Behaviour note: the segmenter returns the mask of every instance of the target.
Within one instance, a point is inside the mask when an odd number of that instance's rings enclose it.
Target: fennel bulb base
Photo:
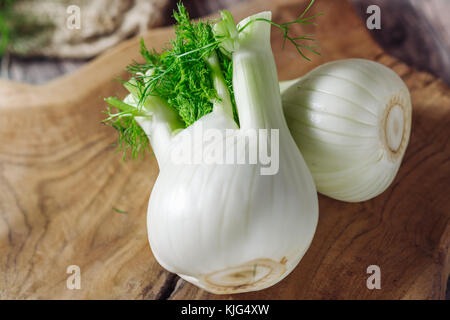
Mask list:
[[[197,277],[178,274],[181,278],[214,294],[233,294],[260,290],[271,286],[281,280],[286,274],[286,257],[279,262],[266,258],[259,258],[240,265]]]
[[[407,107],[397,96],[393,96],[390,100],[384,113],[381,126],[383,132],[379,135],[383,137],[383,142],[387,155],[392,161],[396,161],[398,157],[402,157],[407,146],[409,135],[407,129],[410,122],[411,111],[407,111]]]

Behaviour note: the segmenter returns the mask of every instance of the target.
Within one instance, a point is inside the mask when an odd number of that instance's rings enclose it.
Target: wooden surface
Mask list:
[[[325,13],[316,30],[296,26],[295,32],[301,34],[315,32],[320,42],[322,57],[313,56],[310,63],[302,60],[289,45],[283,52],[280,32],[273,31],[272,43],[280,78],[284,80],[300,76],[323,62],[342,58],[359,57],[378,61],[394,69],[404,80],[411,91],[413,107],[413,119],[410,143],[398,175],[389,189],[371,201],[355,204],[346,203],[319,196],[320,216],[317,232],[310,248],[296,269],[278,285],[262,291],[229,296],[215,296],[197,288],[161,268],[153,257],[147,241],[146,220],[147,201],[158,172],[156,160],[150,153],[145,160],[123,162],[120,154],[114,152],[115,132],[100,124],[104,104],[101,97],[125,94],[119,83],[111,80],[127,76],[120,71],[133,59],[139,59],[138,39],[129,40],[70,75],[41,86],[32,86],[0,80],[0,298],[179,299],[201,298],[212,299],[432,299],[443,298],[449,272],[450,218],[450,92],[446,85],[429,74],[417,72],[387,55],[377,46],[347,2],[322,0],[311,11]],[[235,9],[236,20],[263,9],[272,9],[276,21],[292,20],[304,7],[296,1],[279,1],[285,5],[272,6],[273,1],[258,1]],[[144,38],[149,47],[160,48],[173,33],[169,29],[149,31]],[[381,290],[368,290],[366,268],[373,263],[381,267]],[[78,265],[81,269],[81,290],[68,290],[66,286],[68,265]],[[118,213],[112,208],[119,208],[127,213]]]

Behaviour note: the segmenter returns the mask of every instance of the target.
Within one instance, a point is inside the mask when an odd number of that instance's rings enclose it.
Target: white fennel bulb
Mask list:
[[[259,290],[275,284],[291,272],[305,253],[313,238],[318,220],[318,201],[313,179],[289,131],[283,114],[276,68],[270,44],[270,23],[255,20],[260,18],[270,20],[271,12],[263,12],[243,20],[237,28],[230,14],[223,12],[223,19],[214,29],[218,37],[227,32],[232,36],[223,44],[230,52],[233,65],[233,86],[240,126],[234,121],[229,96],[217,66],[216,56],[212,54],[208,60],[214,73],[214,85],[220,98],[214,101],[214,109],[186,128],[181,128],[166,102],[156,96],[147,96],[145,114],[136,118],[148,136],[159,165],[160,171],[150,196],[147,220],[149,241],[154,256],[163,267],[190,282],[213,293],[224,294]],[[218,150],[214,144],[223,145],[226,153],[229,149],[236,150],[238,141],[250,143],[245,137],[248,130],[277,129],[280,149],[270,151],[278,154],[278,169],[275,174],[261,174],[267,166],[260,161],[253,164],[181,163],[172,157],[175,151],[183,149],[184,138],[194,136],[198,127],[218,129],[228,140],[212,139],[201,146],[203,150]],[[123,101],[128,105],[137,107],[138,103],[136,96],[131,94]],[[271,135],[266,135],[266,144],[272,146]],[[248,158],[249,154],[237,154],[238,158]],[[247,26],[239,31],[239,26]]]
[[[395,72],[379,63],[362,59],[346,59],[323,64],[299,79],[280,83],[284,113],[290,130],[313,176],[317,189],[321,193],[336,199],[351,202],[368,200],[378,195],[388,188],[395,177],[403,158],[410,137],[412,110],[409,91],[405,84]]]

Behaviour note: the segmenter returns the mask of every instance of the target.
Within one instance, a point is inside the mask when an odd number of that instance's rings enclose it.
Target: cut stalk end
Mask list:
[[[397,96],[393,96],[389,101],[382,117],[381,131],[383,146],[388,156],[388,159],[394,162],[401,160],[406,149],[408,142],[410,133],[411,121],[411,106],[408,99],[404,99],[399,95]]]
[[[286,272],[286,258],[284,258],[279,262],[266,258],[260,258],[248,262],[241,265],[214,272],[206,275],[201,276],[197,279],[191,278],[192,277],[180,276],[183,278],[198,285],[208,291],[217,294],[232,294],[260,290],[268,287],[276,283],[282,279]]]

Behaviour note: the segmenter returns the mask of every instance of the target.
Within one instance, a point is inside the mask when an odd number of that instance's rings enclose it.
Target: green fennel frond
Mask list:
[[[147,99],[154,94],[167,102],[169,106],[175,109],[187,128],[199,119],[213,110],[213,101],[219,99],[213,83],[213,72],[208,64],[207,59],[213,54],[217,57],[223,77],[231,99],[234,120],[239,126],[239,121],[232,84],[233,72],[232,56],[221,47],[226,38],[215,36],[212,21],[205,21],[193,22],[181,1],[173,15],[176,21],[175,30],[175,37],[169,44],[169,48],[164,49],[162,53],[147,49],[142,39],[140,53],[146,62],[142,63],[134,62],[127,67],[127,71],[132,74],[132,80],[124,84],[138,102],[137,107],[120,104],[120,100],[113,98],[106,99],[109,105],[106,113],[109,117],[103,121],[118,130],[119,136],[118,144],[120,149],[126,152],[131,149],[131,156],[135,157],[149,148],[149,143],[145,133],[135,120],[136,116],[146,116],[143,107]],[[301,41],[315,41],[310,34],[300,37],[293,37],[288,33],[294,24],[315,24],[310,20],[322,14],[304,17],[315,1],[312,0],[306,9],[296,20],[286,23],[278,24],[266,19],[252,19],[245,25],[238,29],[234,33],[242,32],[247,26],[255,21],[264,21],[283,30],[283,38],[293,44],[302,57],[309,60],[301,50],[305,49],[319,55],[315,48],[317,44],[307,45]]]
[[[140,127],[135,118],[137,116],[146,116],[143,112],[134,107],[129,105],[118,99],[113,97],[110,97],[105,99],[108,105],[107,108],[104,112],[108,117],[102,122],[109,125],[118,131],[118,140],[117,145],[119,151],[123,152],[123,157],[124,161],[129,150],[132,158],[136,158],[140,155],[144,154],[145,150],[149,149],[149,145],[147,136],[142,128]]]
[[[152,94],[160,97],[176,110],[186,127],[190,125],[203,116],[211,112],[213,108],[213,101],[218,98],[213,82],[212,72],[206,60],[213,52],[217,52],[220,65],[227,68],[224,77],[229,89],[232,90],[232,70],[230,58],[218,53],[219,42],[214,38],[211,22],[192,22],[184,6],[179,2],[178,9],[174,13],[174,17],[177,23],[175,27],[175,38],[170,43],[170,48],[158,53],[147,49],[143,40],[141,40],[141,54],[146,62],[142,63],[133,62],[126,70],[132,74],[134,81],[126,82],[127,88],[139,102],[136,111],[122,107],[115,99],[107,101],[110,106],[106,112],[109,117],[103,122],[117,129],[119,136],[119,147],[124,151],[131,150],[132,158],[148,148],[148,140],[144,132],[135,120],[136,112],[141,114],[146,100]],[[111,107],[118,108],[118,112],[114,113]]]
[[[117,208],[115,207],[111,208],[116,212],[122,214],[127,214],[128,212]]]
[[[171,48],[160,54],[148,50],[141,41],[141,53],[146,61],[143,65],[135,63],[128,68],[142,85],[139,99],[141,103],[150,95],[156,95],[166,100],[171,107],[175,108],[187,127],[203,116],[211,112],[213,107],[212,101],[218,97],[214,88],[211,71],[205,58],[217,49],[219,43],[214,39],[211,22],[192,22],[184,6],[179,3],[178,11],[173,14],[177,24],[175,28],[175,39],[170,42]]]
[[[299,54],[306,60],[310,61],[310,59],[303,53],[302,48],[307,50],[315,54],[320,55],[320,53],[314,49],[318,47],[314,38],[312,33],[304,36],[298,37],[292,37],[289,33],[292,26],[296,24],[306,24],[317,25],[313,22],[311,20],[324,14],[323,13],[319,13],[309,17],[305,17],[306,14],[312,6],[316,0],[311,0],[307,7],[298,18],[290,22],[278,24],[272,21],[267,19],[261,18],[254,19],[248,22],[237,31],[242,32],[247,26],[256,21],[261,21],[269,23],[274,26],[280,29],[283,33],[283,40],[284,38],[283,47],[284,47],[286,41],[289,41],[296,49]],[[307,45],[299,42],[305,40],[315,42],[312,44]]]

